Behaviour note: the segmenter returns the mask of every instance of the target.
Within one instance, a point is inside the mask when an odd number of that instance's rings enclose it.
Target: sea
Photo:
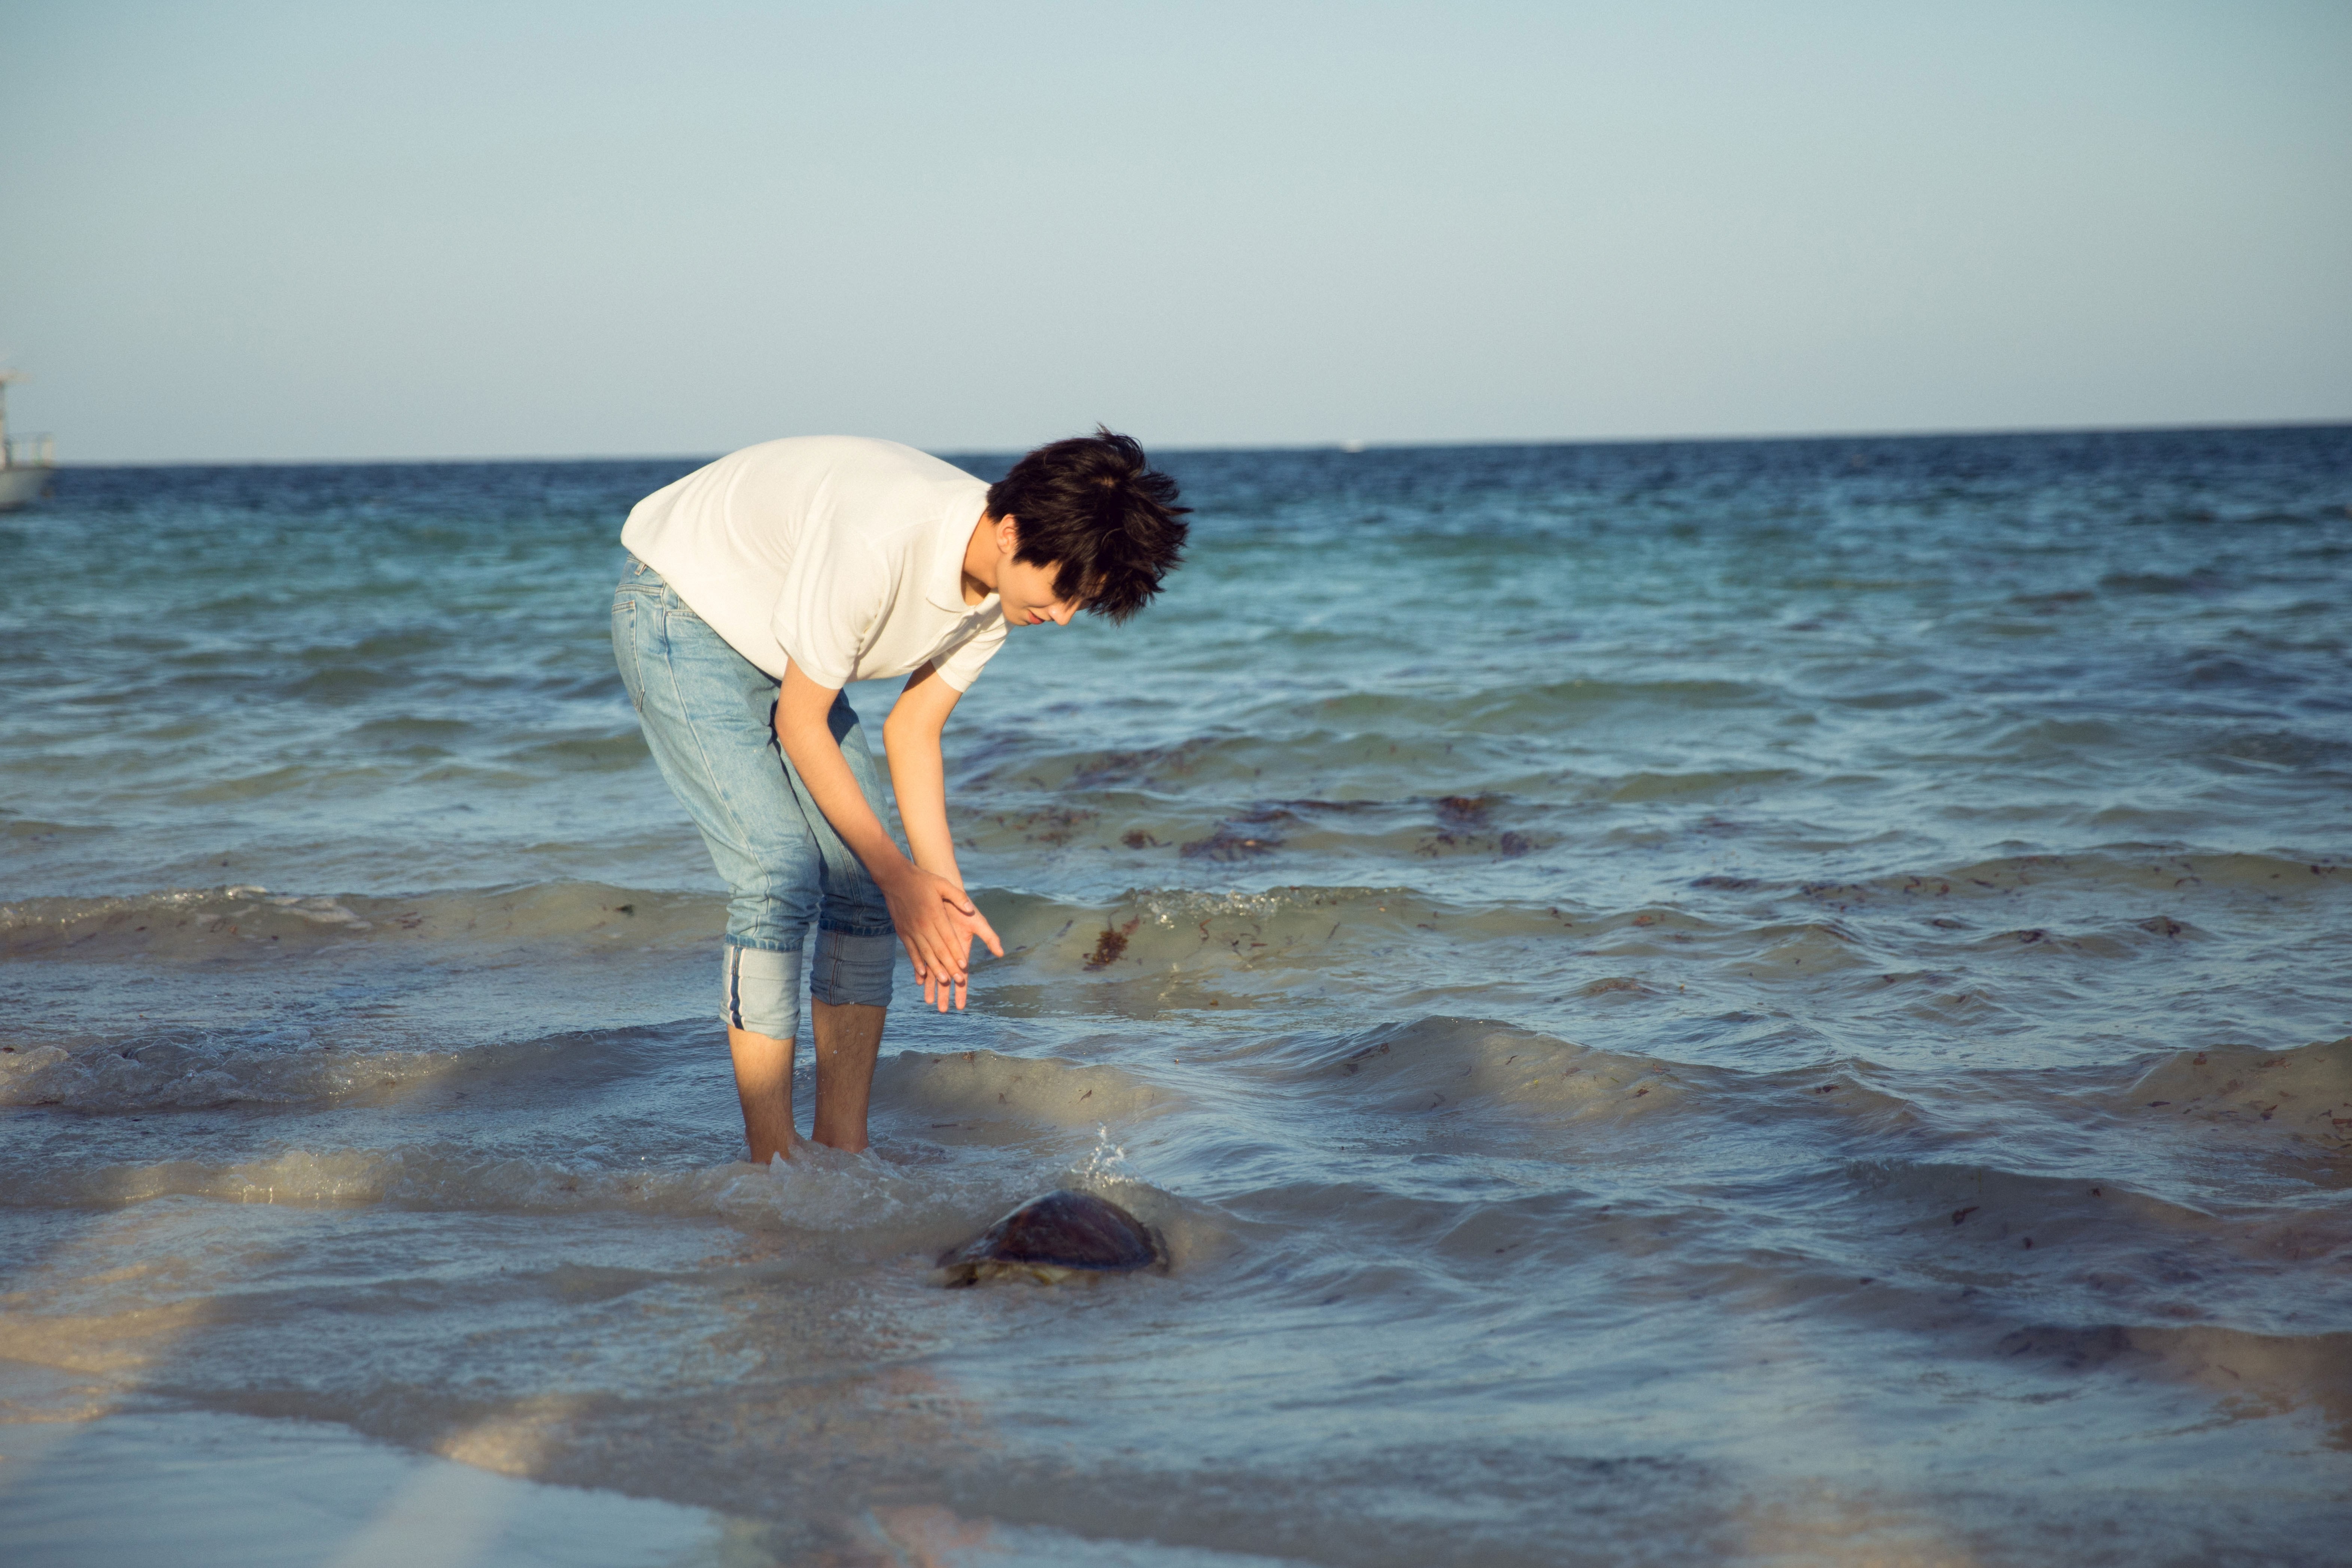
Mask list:
[[[0,1552],[9,1563],[1345,1565],[2314,1563],[2346,1560],[2352,1452],[2352,426],[1874,438],[1157,453],[1196,510],[1188,562],[1133,622],[1016,629],[948,727],[950,813],[964,870],[1008,951],[978,965],[966,1011],[927,1011],[902,964],[866,1152],[747,1164],[718,1012],[721,886],[641,742],[608,643],[627,509],[701,460],[67,468],[49,500],[0,519]],[[1055,1186],[1111,1196],[1165,1236],[1169,1272],[946,1289],[937,1256]],[[877,739],[890,687],[851,690]],[[990,479],[1012,454],[943,454]]]

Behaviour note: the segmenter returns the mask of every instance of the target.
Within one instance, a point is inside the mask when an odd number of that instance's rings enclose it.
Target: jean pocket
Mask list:
[[[616,595],[612,612],[612,638],[615,661],[634,710],[642,710],[642,693],[636,649],[636,595]]]

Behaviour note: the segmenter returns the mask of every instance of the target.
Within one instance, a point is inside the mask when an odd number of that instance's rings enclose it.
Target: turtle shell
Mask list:
[[[969,1285],[997,1275],[1024,1275],[1050,1282],[1072,1273],[1108,1273],[1168,1268],[1167,1251],[1161,1237],[1119,1205],[1093,1194],[1062,1188],[1023,1204],[971,1241],[940,1255],[938,1266],[950,1272],[951,1285]]]

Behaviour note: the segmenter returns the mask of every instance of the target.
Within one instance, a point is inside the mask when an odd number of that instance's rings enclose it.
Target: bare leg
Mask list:
[[[812,1000],[816,1077],[816,1107],[811,1136],[815,1142],[851,1152],[866,1149],[870,1089],[887,1009],[876,1005],[824,1003]]]
[[[751,1161],[764,1165],[777,1153],[789,1159],[793,1130],[792,1043],[730,1026],[728,1034]]]

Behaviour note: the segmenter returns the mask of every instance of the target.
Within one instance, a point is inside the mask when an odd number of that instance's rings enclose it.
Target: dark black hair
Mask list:
[[[1059,564],[1054,589],[1062,599],[1082,598],[1087,610],[1122,622],[1155,596],[1165,574],[1178,565],[1188,531],[1174,479],[1150,468],[1143,448],[1132,438],[1098,426],[1096,435],[1054,441],[1027,454],[988,491],[987,509],[992,518],[1014,518],[1019,542],[1014,559],[1033,565]]]

